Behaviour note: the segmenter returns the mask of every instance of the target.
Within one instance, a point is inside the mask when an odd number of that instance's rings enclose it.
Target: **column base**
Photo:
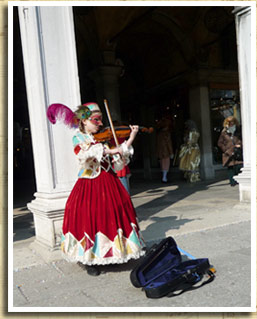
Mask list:
[[[233,177],[239,184],[240,202],[250,202],[251,200],[251,168],[249,167],[244,167],[241,169],[241,173],[238,175]]]
[[[60,246],[62,225],[65,205],[69,194],[69,191],[64,193],[53,194],[39,193],[35,193],[36,199],[27,205],[28,209],[33,213],[36,237],[36,241],[49,249],[55,249]]]

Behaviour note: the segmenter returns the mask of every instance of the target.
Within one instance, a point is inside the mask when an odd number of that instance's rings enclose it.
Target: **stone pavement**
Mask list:
[[[101,266],[103,273],[98,277],[91,277],[75,264],[70,264],[63,260],[59,250],[53,252],[49,254],[34,244],[34,228],[32,216],[24,207],[19,207],[14,210],[13,280],[13,306],[19,311],[20,307],[32,308],[37,307],[42,307],[40,311],[46,311],[47,307],[61,307],[58,311],[89,311],[109,311],[110,307],[125,309],[138,309],[145,306],[145,311],[159,307],[167,307],[168,311],[173,311],[174,307],[211,307],[215,309],[221,307],[251,307],[251,213],[250,204],[240,203],[239,198],[238,186],[230,187],[222,170],[215,180],[199,182],[195,184],[188,184],[178,178],[167,184],[162,184],[158,180],[148,181],[138,178],[132,179],[132,200],[136,209],[142,233],[148,247],[167,236],[173,236],[179,247],[197,258],[207,257],[217,270],[217,276],[213,282],[196,290],[188,292],[173,298],[148,299],[140,288],[134,288],[130,282],[129,274],[137,262],[133,260],[122,265]]]

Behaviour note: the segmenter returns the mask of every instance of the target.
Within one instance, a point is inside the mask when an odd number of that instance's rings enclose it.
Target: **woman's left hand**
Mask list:
[[[137,125],[130,125],[130,126],[131,131],[130,136],[132,136],[134,139],[137,134],[139,130],[139,126]]]

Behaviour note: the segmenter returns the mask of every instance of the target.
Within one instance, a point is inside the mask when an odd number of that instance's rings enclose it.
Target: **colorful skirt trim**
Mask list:
[[[131,232],[128,238],[124,238],[122,229],[117,229],[117,236],[112,241],[102,233],[97,233],[94,241],[86,234],[79,242],[70,232],[65,235],[62,234],[61,245],[61,249],[64,254],[64,258],[72,262],[80,262],[89,265],[98,265],[115,264],[124,263],[130,260],[139,258],[145,254],[145,251],[141,249],[146,246],[142,239],[135,230],[136,225],[131,225],[133,230]]]

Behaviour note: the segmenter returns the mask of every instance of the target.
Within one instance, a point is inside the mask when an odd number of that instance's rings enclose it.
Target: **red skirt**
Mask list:
[[[123,263],[132,258],[138,258],[145,253],[142,249],[145,245],[140,232],[137,220],[136,213],[129,195],[126,190],[117,177],[112,171],[107,172],[102,170],[101,174],[97,177],[93,179],[79,178],[74,187],[67,201],[64,216],[61,248],[65,256],[69,261],[78,261],[89,265],[100,264]]]

